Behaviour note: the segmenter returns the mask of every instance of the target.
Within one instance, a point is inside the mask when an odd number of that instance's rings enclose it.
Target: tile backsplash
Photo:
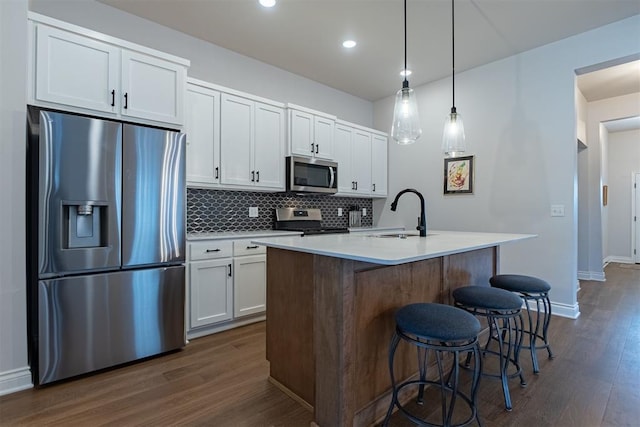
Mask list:
[[[367,216],[362,218],[362,227],[372,226],[372,198],[360,198],[340,197],[324,195],[299,195],[288,193],[275,193],[236,191],[187,188],[187,234],[211,232],[242,231],[252,231],[272,229],[275,218],[275,209],[283,207],[321,208],[324,227],[348,227],[348,212],[350,207],[354,205],[367,209]],[[249,218],[249,207],[258,207],[258,218]],[[343,208],[343,216],[338,216],[338,208]]]

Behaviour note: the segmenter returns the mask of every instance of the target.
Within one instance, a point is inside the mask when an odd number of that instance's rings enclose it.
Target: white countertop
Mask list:
[[[259,230],[257,231],[225,232],[218,232],[196,233],[188,234],[186,239],[187,241],[208,240],[217,240],[240,239],[247,239],[282,236],[300,236],[302,232],[275,230]]]
[[[532,238],[537,235],[524,234],[465,232],[445,231],[431,230],[426,237],[419,237],[416,232],[406,232],[411,236],[403,239],[396,237],[375,237],[381,233],[362,233],[301,236],[293,236],[252,239],[252,243],[274,248],[283,249],[385,265],[395,265],[464,252],[495,246],[510,242]]]

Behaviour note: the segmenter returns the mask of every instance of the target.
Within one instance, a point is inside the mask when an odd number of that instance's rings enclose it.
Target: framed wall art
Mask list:
[[[474,156],[468,156],[464,157],[444,158],[444,194],[473,194],[474,174]]]

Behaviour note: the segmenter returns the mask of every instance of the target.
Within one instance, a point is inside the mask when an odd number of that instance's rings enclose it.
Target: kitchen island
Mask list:
[[[384,416],[390,400],[390,384],[387,360],[388,347],[394,328],[393,314],[399,307],[416,302],[451,303],[451,291],[462,285],[488,285],[489,278],[499,272],[499,245],[536,236],[516,234],[432,231],[425,238],[409,234],[405,237],[359,234],[351,234],[255,239],[253,243],[267,246],[267,358],[270,363],[270,381],[313,411],[315,423],[320,426],[360,426],[374,424]],[[400,346],[396,355],[396,374],[400,380],[415,375],[415,350]]]

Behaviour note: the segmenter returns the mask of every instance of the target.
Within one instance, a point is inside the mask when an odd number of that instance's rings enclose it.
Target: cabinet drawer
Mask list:
[[[232,246],[232,242],[227,240],[210,240],[206,241],[189,243],[189,261],[212,259],[231,257],[233,253]]]
[[[253,255],[262,254],[266,254],[266,247],[257,245],[251,243],[251,240],[237,240],[233,242],[233,255],[236,256]]]

